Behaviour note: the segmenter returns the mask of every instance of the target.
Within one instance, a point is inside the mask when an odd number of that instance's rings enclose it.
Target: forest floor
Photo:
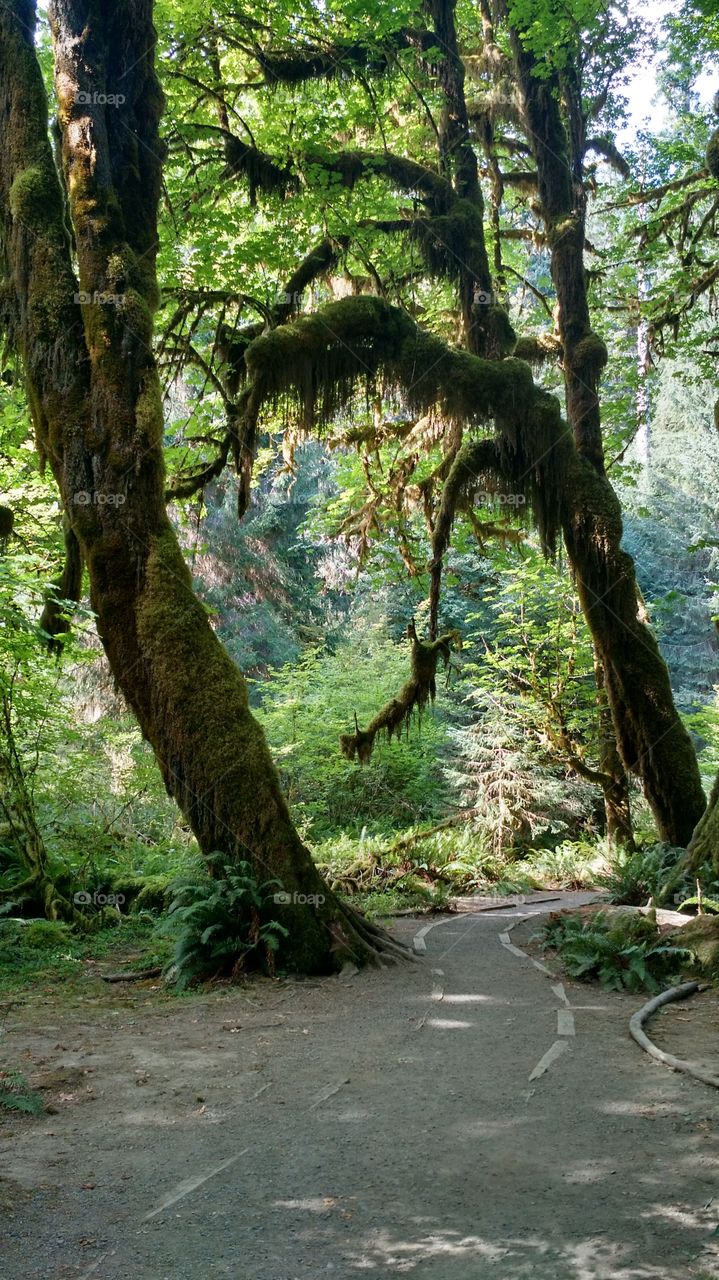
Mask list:
[[[394,922],[394,933],[420,948],[415,964],[326,980],[261,981],[170,1000],[159,990],[124,986],[62,1004],[50,997],[8,1010],[0,1042],[3,1058],[21,1068],[50,1105],[38,1118],[8,1115],[0,1123],[0,1278],[10,1280],[283,1280],[409,1276],[424,1280],[702,1280],[719,1276],[717,1093],[652,1061],[628,1038],[628,1019],[644,1000],[570,982],[544,970],[529,940],[538,924],[518,917],[557,909],[556,894],[550,903]],[[694,1018],[706,1028],[708,1015],[691,1003],[661,1012],[650,1026],[662,1046],[685,1053]],[[567,902],[587,901],[587,894],[561,894]]]

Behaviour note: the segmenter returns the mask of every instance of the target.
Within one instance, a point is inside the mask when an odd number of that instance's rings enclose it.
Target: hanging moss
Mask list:
[[[372,295],[345,299],[260,337],[247,348],[245,359],[257,404],[288,399],[298,405],[304,427],[329,425],[362,388],[368,396],[381,375],[386,390],[394,392],[408,410],[417,416],[435,412],[441,420],[465,425],[485,423],[493,417],[497,431],[497,483],[524,500],[535,515],[542,540],[548,551],[554,548],[561,520],[561,498],[569,437],[557,400],[535,387],[529,365],[515,358],[489,361],[452,347],[418,327],[404,312]]]
[[[356,724],[355,733],[340,735],[340,747],[343,755],[349,760],[356,760],[361,764],[367,763],[371,756],[377,736],[382,734],[390,741],[409,721],[414,712],[420,713],[429,701],[434,701],[436,694],[436,672],[440,658],[448,668],[452,649],[457,643],[457,636],[455,632],[448,633],[433,641],[420,641],[417,636],[414,621],[408,627],[407,633],[411,643],[411,676],[395,698],[391,699],[377,714],[364,731]]]
[[[456,281],[469,264],[484,257],[484,231],[481,209],[469,200],[459,199],[448,213],[430,218],[418,218],[411,224],[410,237],[418,246],[429,270],[435,277]]]
[[[517,335],[511,324],[506,310],[498,304],[492,304],[488,310],[488,326],[491,347],[499,356],[503,357],[516,352]]]
[[[396,363],[412,326],[408,316],[373,297],[360,296],[343,299],[312,315],[301,316],[291,325],[281,326],[253,342],[245,351],[245,365],[261,397],[275,402],[285,394],[298,402],[304,423],[309,426],[316,422],[327,426],[352,397],[360,384],[366,385],[381,369]]]
[[[222,176],[226,178],[241,175],[247,178],[250,196],[250,203],[254,205],[257,192],[269,195],[277,194],[283,197],[298,189],[298,178],[290,169],[277,164],[272,158],[234,136],[227,133],[225,137],[225,153],[227,167]]]
[[[551,334],[541,334],[536,336],[522,336],[517,340],[513,353],[516,358],[521,359],[535,366],[540,366],[549,360],[561,358],[562,350],[560,341]]]
[[[406,313],[371,295],[346,298],[262,336],[251,344],[245,353],[245,364],[261,399],[275,402],[285,395],[298,404],[305,424],[328,425],[347,404],[360,386],[368,388],[380,372],[389,390],[394,388],[412,411],[424,412],[435,407],[445,418],[462,422],[480,421],[497,412],[511,412],[531,402],[534,388],[530,370],[522,361],[487,361],[452,347],[420,329]]]
[[[65,558],[63,569],[58,579],[53,582],[46,596],[39,624],[51,652],[60,652],[62,645],[61,636],[69,630],[68,603],[77,603],[81,597],[83,574],[83,560],[80,544],[66,516],[63,523]]]

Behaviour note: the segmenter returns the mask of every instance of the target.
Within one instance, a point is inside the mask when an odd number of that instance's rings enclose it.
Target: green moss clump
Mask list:
[[[58,218],[62,224],[64,213],[61,193],[57,176],[48,153],[48,157],[19,171],[12,184],[9,194],[10,209],[14,218],[32,230],[46,233],[57,225]]]
[[[171,896],[171,887],[176,879],[176,872],[150,875],[132,874],[114,876],[111,883],[111,893],[123,897],[122,910],[135,914],[143,910],[159,913],[165,909]]]
[[[492,345],[500,356],[506,356],[515,351],[517,340],[517,335],[511,324],[506,309],[496,304],[492,304],[489,309],[489,330],[492,340]]]
[[[590,333],[579,341],[573,351],[573,362],[577,366],[598,371],[606,366],[608,359],[608,351],[605,342],[594,333]]]
[[[68,942],[70,935],[70,931],[67,925],[59,921],[38,919],[30,922],[25,928],[21,936],[23,944],[31,949],[44,950],[54,950]]]
[[[149,445],[157,445],[161,444],[164,425],[160,385],[156,370],[150,369],[145,376],[136,399],[135,408],[135,416],[136,430],[139,439]]]
[[[558,358],[561,354],[561,345],[558,340],[550,334],[543,334],[538,336],[522,336],[517,340],[513,353],[514,357],[533,365],[538,366],[553,358]]]
[[[153,320],[151,310],[142,294],[133,288],[127,288],[121,296],[121,300],[118,304],[118,313],[122,321],[136,338],[146,347],[150,347],[152,341],[153,327]]]

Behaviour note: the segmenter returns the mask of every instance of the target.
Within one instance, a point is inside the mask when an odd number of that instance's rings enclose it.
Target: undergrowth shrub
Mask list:
[[[158,935],[175,938],[174,957],[165,972],[181,990],[198,981],[220,976],[238,977],[249,966],[274,972],[274,955],[287,931],[281,924],[266,917],[272,890],[280,888],[278,881],[256,882],[249,862],[233,862],[223,855],[215,853],[207,857],[215,873],[213,877],[179,879],[173,887],[174,896],[166,917],[157,926]]]
[[[555,916],[545,925],[543,937],[545,947],[557,951],[570,976],[586,981],[597,979],[606,990],[649,991],[654,992],[672,984],[680,974],[683,967],[692,962],[693,952],[662,942],[654,916],[631,912],[617,914],[600,911],[590,916],[566,914]]]
[[[621,848],[607,855],[606,868],[598,877],[597,884],[608,892],[610,902],[628,905],[646,905],[659,893],[684,850],[660,842],[647,847],[641,847],[631,852]],[[679,885],[677,901],[689,890],[685,884],[683,890]]]
[[[32,1089],[23,1073],[18,1070],[10,1069],[4,1070],[0,1068],[0,1109],[34,1115],[39,1115],[44,1109],[44,1104],[40,1095]]]

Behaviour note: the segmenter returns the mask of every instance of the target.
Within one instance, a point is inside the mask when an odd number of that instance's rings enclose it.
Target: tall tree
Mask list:
[[[554,491],[536,505],[547,547],[554,502],[596,648],[599,697],[604,709],[604,770],[616,779],[606,801],[611,831],[630,838],[625,768],[639,775],[663,840],[686,844],[705,805],[695,753],[674,705],[668,673],[652,633],[638,610],[633,562],[622,546],[621,509],[605,472],[598,386],[608,353],[592,327],[584,262],[589,151],[602,154],[627,171],[609,136],[590,130],[581,69],[586,49],[577,39],[578,24],[536,4],[497,8],[503,46],[509,42],[510,58],[499,45],[489,4],[464,40],[474,52],[460,57],[456,5],[450,0],[431,0],[403,24],[361,37],[296,41],[291,52],[275,39],[270,51],[245,34],[235,11],[199,30],[199,38],[227,51],[214,64],[213,84],[202,78],[194,47],[183,72],[206,101],[221,102],[221,127],[213,130],[197,117],[197,97],[180,131],[193,159],[193,173],[212,152],[212,131],[219,134],[226,163],[221,178],[249,183],[251,199],[282,197],[294,206],[314,184],[325,217],[332,208],[326,191],[366,189],[382,180],[393,187],[394,215],[369,219],[343,208],[343,233],[312,248],[279,295],[292,301],[270,308],[265,327],[288,334],[276,357],[287,359],[287,384],[270,390],[276,400],[290,388],[292,369],[319,394],[303,397],[304,427],[328,420],[343,401],[335,394],[322,397],[321,381],[334,377],[291,340],[298,286],[330,278],[343,254],[370,255],[376,292],[389,292],[374,263],[385,251],[377,242],[402,237],[422,253],[424,274],[454,288],[462,341],[470,353],[499,362],[511,353],[517,339],[492,292],[474,128],[484,145],[491,184],[495,274],[505,281],[500,210],[504,189],[526,196],[543,223],[543,242],[549,251],[558,313],[558,335],[548,334],[544,351],[562,357],[568,418],[576,444],[543,479]],[[340,75],[374,86],[372,100],[402,52],[404,74],[416,90],[434,132],[434,158],[409,159],[382,124],[383,150],[311,145],[304,138],[287,153],[264,151],[251,132],[230,83],[258,63],[274,96],[281,85],[319,97],[322,84]],[[413,492],[427,514],[431,535],[430,640],[437,638],[442,566],[456,515],[472,509],[470,474],[461,445],[477,414],[469,403],[464,414],[447,415],[441,432],[412,431],[393,471],[396,508]],[[228,433],[214,462],[180,484],[185,493],[235,450],[241,459],[241,506],[244,510],[261,415],[268,399],[249,368],[262,348],[261,324],[238,325],[214,353],[231,369],[227,382]],[[181,348],[183,325],[194,335],[211,299],[187,290],[171,324]],[[356,333],[341,326],[354,299],[322,315],[330,352],[337,333],[347,348]],[[465,92],[466,63],[490,91],[470,112]],[[435,468],[417,483],[415,466],[427,441],[441,450]],[[370,358],[365,367],[373,375],[383,368],[378,339],[358,332]],[[621,56],[621,39],[604,37],[610,76]],[[546,53],[540,61],[524,30],[536,31],[539,19]],[[516,426],[500,412],[494,420],[510,437]],[[369,430],[363,441],[369,454],[378,443],[377,431]],[[534,234],[521,224],[505,230],[508,237]],[[535,169],[517,169],[514,156],[534,161]],[[225,309],[238,294],[228,289],[220,297]],[[273,97],[273,114],[291,104]],[[524,354],[528,345],[520,339],[515,354]],[[593,35],[601,25],[592,9]],[[592,108],[599,115],[606,92]],[[387,94],[392,111],[395,80]]]
[[[39,447],[51,466],[89,575],[92,606],[113,674],[156,754],[167,787],[187,817],[203,850],[250,860],[260,878],[275,877],[295,902],[275,909],[290,928],[283,962],[309,972],[339,968],[349,956],[360,961],[399,949],[344,907],[326,889],[292,824],[261,729],[250,714],[245,682],[216,639],[207,615],[191,589],[190,575],[165,509],[162,445],[162,400],[152,348],[153,315],[158,299],[155,263],[157,244],[156,218],[163,152],[158,130],[163,103],[154,68],[155,37],[150,0],[121,0],[107,7],[88,0],[57,0],[50,10],[62,168],[57,172],[49,139],[47,102],[35,44],[36,13],[32,0],[13,0],[0,11],[0,233],[5,274],[2,295],[3,321],[22,364]]]

